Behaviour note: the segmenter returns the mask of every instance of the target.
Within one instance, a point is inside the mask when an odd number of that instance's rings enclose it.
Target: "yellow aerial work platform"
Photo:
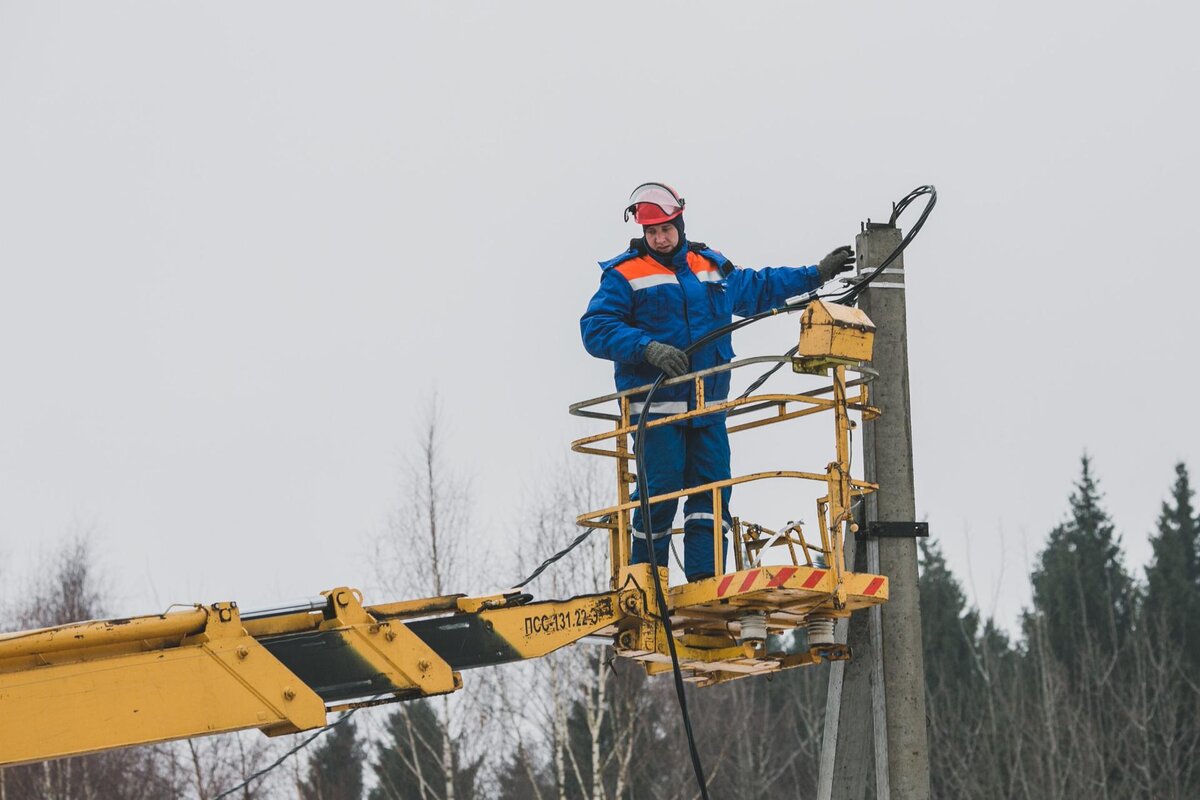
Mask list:
[[[660,571],[666,608],[659,608],[650,566],[629,564],[634,456],[629,449],[631,403],[646,387],[572,405],[572,414],[607,421],[612,429],[576,440],[573,450],[612,459],[617,483],[614,504],[579,516],[580,525],[608,530],[612,570],[609,590],[562,600],[536,601],[521,590],[483,597],[454,595],[367,606],[358,591],[343,586],[302,604],[243,614],[232,601],[144,617],[86,622],[0,636],[0,766],[252,727],[274,736],[324,726],[331,711],[444,694],[462,688],[461,670],[538,657],[583,639],[611,643],[618,655],[644,663],[650,674],[671,669],[665,619],[671,621],[679,663],[687,679],[702,685],[850,656],[832,635],[835,620],[888,599],[885,576],[846,572],[842,550],[845,533],[856,529],[852,510],[857,500],[878,487],[850,475],[850,433],[857,422],[878,416],[867,398],[873,326],[859,310],[816,302],[804,312],[797,355],[751,358],[686,375],[665,383],[695,382],[698,407],[688,412],[647,422],[648,427],[711,414],[727,414],[730,434],[828,412],[834,423],[834,458],[819,472],[785,469],[743,475],[651,498],[652,502],[704,492],[714,495],[714,538],[722,540],[721,489],[763,480],[802,480],[822,483],[815,536],[792,524],[776,531],[737,517],[733,521],[733,572],[718,557],[712,578],[667,588],[667,570]],[[800,393],[765,393],[708,404],[704,401],[703,378],[719,371],[790,363],[794,372],[829,376],[828,384]],[[767,636],[806,629],[806,651],[771,652]]]

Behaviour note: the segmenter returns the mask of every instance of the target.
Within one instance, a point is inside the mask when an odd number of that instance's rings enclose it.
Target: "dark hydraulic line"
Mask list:
[[[520,582],[515,584],[512,588],[517,589],[522,588],[539,576],[548,567],[559,560],[580,544],[592,533],[598,529],[593,527],[586,527],[583,532],[576,537],[569,545],[543,561],[530,575]],[[601,522],[607,521],[607,517],[600,520]]]

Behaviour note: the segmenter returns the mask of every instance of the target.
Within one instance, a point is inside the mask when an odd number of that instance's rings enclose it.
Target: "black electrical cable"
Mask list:
[[[914,190],[893,206],[893,210],[889,220],[890,226],[895,226],[899,217],[915,199],[924,195],[930,195],[930,199],[920,217],[895,251],[891,254],[876,268],[863,279],[844,292],[831,293],[828,297],[844,304],[853,302],[861,292],[864,285],[868,284],[900,255],[920,230],[936,202],[936,188],[931,185],[925,185]],[[770,368],[749,385],[739,398],[743,400],[759,388],[782,367],[785,362],[779,362]],[[794,355],[799,346],[795,346],[788,351],[787,355]]]
[[[928,196],[928,200],[920,215],[896,248],[876,267],[862,279],[856,282],[846,291],[830,295],[830,299],[847,304],[856,300],[872,281],[897,259],[921,230],[937,202],[936,188],[931,185],[924,185],[915,189],[894,205],[888,224],[894,226],[903,212],[919,197]]]
[[[747,387],[739,397],[739,400],[747,398],[756,391],[788,361],[784,360],[777,363],[768,369]],[[794,345],[784,354],[784,358],[788,359],[795,355],[798,349],[798,345]]]
[[[668,609],[659,577],[648,491],[643,460],[643,446],[646,423],[652,399],[666,377],[661,372],[644,397],[635,435],[635,456],[640,507],[647,544],[648,558],[651,568],[656,600],[661,611],[672,664],[675,686],[692,763],[702,798],[708,800],[707,785],[694,738]],[[928,195],[929,199],[919,218],[897,247],[880,264],[846,291],[826,296],[844,303],[851,302],[904,251],[921,229],[936,203],[937,196],[935,187],[927,185],[916,188],[893,206],[890,223],[894,226],[900,215],[918,197]],[[820,296],[815,290],[795,298],[790,303],[743,318],[710,332],[683,349],[686,356],[714,340],[768,317],[801,310]],[[756,388],[774,373],[769,371],[753,384]]]
[[[340,726],[354,716],[359,709],[357,707],[345,712],[334,722],[319,729],[283,754],[270,764],[247,777],[240,783],[226,790],[215,796],[213,800],[221,800],[247,787],[255,781],[260,779],[281,765],[291,757],[311,744],[315,740],[334,728]]]
[[[832,293],[827,296],[845,304],[854,301],[862,290],[857,287],[869,282],[900,255],[923,225],[936,201],[936,188],[928,185],[918,188],[894,205],[889,224],[894,227],[899,217],[912,202],[919,197],[928,194],[931,198],[919,219],[897,249],[882,263],[860,282],[845,292]],[[758,389],[786,363],[781,361],[768,369],[747,387],[738,399],[745,399]],[[794,355],[799,346],[793,346],[785,355],[789,356]]]
[[[588,527],[567,546],[545,560],[527,577],[519,583],[514,584],[512,588],[517,589],[525,586],[541,574],[548,567],[562,558],[580,544],[598,528]],[[607,516],[600,521],[607,521]]]
[[[656,600],[662,613],[660,618],[664,627],[673,669],[674,682],[693,768],[696,777],[702,800],[709,800],[706,781],[696,745],[687,705],[684,685],[668,608],[658,572],[658,567],[654,544],[654,534],[650,511],[649,494],[643,458],[645,428],[651,401],[666,376],[660,373],[643,400],[635,434],[634,454],[635,458],[639,499],[643,525],[646,529],[648,558],[651,568]],[[687,356],[717,338],[730,334],[736,330],[785,310],[797,310],[812,301],[802,300],[792,309],[773,309],[730,323],[703,336],[682,350]]]
[[[648,415],[651,399],[665,378],[665,373],[661,373],[648,391],[642,407],[635,436],[635,455],[637,482],[643,526],[656,601],[661,614],[660,619],[664,627],[673,669],[673,678],[692,764],[699,788],[702,800],[709,800],[706,781],[696,744],[688,710],[681,669],[679,663],[669,611],[659,576],[654,537],[654,528],[650,512],[649,493],[643,459],[643,446],[646,420]],[[688,355],[697,345],[692,345],[683,350]]]

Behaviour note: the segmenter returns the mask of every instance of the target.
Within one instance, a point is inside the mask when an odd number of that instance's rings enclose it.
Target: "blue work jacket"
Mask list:
[[[701,244],[690,244],[685,240],[667,267],[649,255],[642,240],[634,240],[627,251],[601,264],[601,282],[580,322],[583,342],[590,355],[614,361],[615,388],[620,391],[654,382],[660,370],[644,361],[645,346],[655,340],[683,349],[708,333],[732,322],[732,315],[747,316],[782,305],[787,298],[810,291],[820,285],[816,266],[739,269],[720,253]],[[661,388],[656,392],[649,410],[652,416],[678,414],[697,407],[693,382]],[[690,355],[691,370],[697,371],[729,362],[735,356],[729,335],[707,344]],[[710,402],[728,399],[730,374],[724,372],[705,378],[705,399]],[[714,413],[691,420],[694,425],[716,424],[723,417]],[[640,411],[639,402],[630,411]]]

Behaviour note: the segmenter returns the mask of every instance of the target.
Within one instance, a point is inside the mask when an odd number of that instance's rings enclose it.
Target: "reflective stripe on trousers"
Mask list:
[[[680,401],[662,401],[652,402],[649,404],[648,413],[653,414],[672,415],[685,413],[689,410],[687,400]],[[643,401],[630,401],[630,413],[631,419],[637,419],[640,415],[642,411]]]

